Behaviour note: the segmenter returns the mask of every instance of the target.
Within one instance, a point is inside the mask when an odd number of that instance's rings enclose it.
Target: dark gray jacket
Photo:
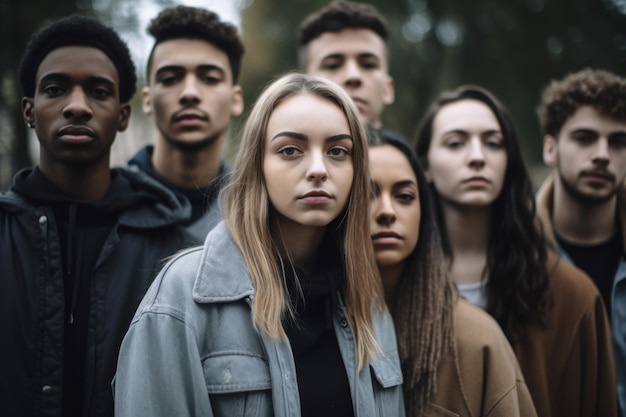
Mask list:
[[[60,416],[62,407],[65,305],[62,253],[58,225],[50,205],[41,202],[35,203],[11,189],[0,196],[0,332],[5,338],[0,344],[0,404],[2,416]],[[90,276],[88,325],[85,368],[83,416],[113,416],[113,398],[110,384],[114,375],[119,346],[137,307],[164,259],[182,248],[189,246],[190,238],[177,224],[189,217],[188,203],[143,174],[120,169],[111,171],[120,175],[130,192],[115,198],[134,198],[139,202],[123,209],[105,238],[99,254],[95,254],[96,265]],[[138,200],[137,195],[147,197]]]

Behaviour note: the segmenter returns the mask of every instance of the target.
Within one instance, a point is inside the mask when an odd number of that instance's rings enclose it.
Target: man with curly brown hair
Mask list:
[[[148,84],[142,90],[142,108],[145,114],[152,115],[157,128],[154,145],[147,145],[131,158],[129,165],[146,173],[163,185],[188,199],[192,206],[192,216],[185,226],[201,244],[207,233],[221,218],[217,202],[217,196],[228,175],[228,166],[222,158],[222,149],[225,142],[231,117],[240,115],[243,110],[242,90],[238,83],[244,48],[236,27],[229,23],[221,21],[215,13],[201,8],[178,6],[162,10],[150,23],[148,31],[156,40],[149,56],[146,75]]]
[[[562,80],[552,82],[544,91],[538,113],[544,137],[543,162],[556,169],[545,181],[537,195],[538,214],[548,239],[553,243],[562,257],[586,272],[594,281],[601,293],[611,321],[618,376],[618,397],[621,415],[626,414],[626,292],[626,79],[607,71],[587,69],[569,75]]]

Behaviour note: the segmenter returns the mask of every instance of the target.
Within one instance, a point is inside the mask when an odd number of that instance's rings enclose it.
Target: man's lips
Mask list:
[[[364,100],[358,97],[351,97],[353,101],[357,106],[358,107],[362,107],[367,105],[367,102]]]
[[[68,125],[61,128],[57,131],[57,137],[66,142],[83,143],[92,140],[95,136],[95,132],[91,128],[84,126]]]
[[[173,122],[197,121],[203,121],[205,122],[209,120],[208,116],[206,113],[199,111],[185,109],[187,110],[182,110],[174,114],[172,118]]]
[[[589,179],[593,181],[612,182],[616,181],[615,180],[615,176],[609,172],[605,171],[585,171],[581,173],[581,177],[584,178]]]

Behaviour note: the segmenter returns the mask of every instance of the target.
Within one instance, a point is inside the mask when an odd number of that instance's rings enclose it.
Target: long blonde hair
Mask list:
[[[362,368],[368,360],[374,358],[378,348],[373,331],[372,316],[374,308],[385,309],[381,283],[378,275],[368,227],[370,188],[366,132],[360,121],[358,111],[349,96],[339,87],[318,77],[293,73],[284,76],[272,83],[259,97],[246,121],[228,186],[225,191],[223,207],[226,224],[246,263],[256,293],[251,314],[256,327],[275,339],[288,339],[282,325],[283,316],[291,309],[284,284],[279,251],[271,236],[270,225],[271,209],[263,173],[263,163],[267,125],[273,111],[284,99],[300,94],[312,94],[336,104],[343,112],[347,120],[353,141],[352,160],[354,173],[351,191],[337,232],[346,277],[343,291],[348,316],[354,332],[358,367]]]

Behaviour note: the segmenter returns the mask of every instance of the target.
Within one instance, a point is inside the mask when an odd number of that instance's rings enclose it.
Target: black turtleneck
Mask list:
[[[319,416],[330,417],[354,416],[349,383],[333,325],[333,311],[338,308],[337,298],[343,285],[343,276],[340,263],[327,263],[319,266],[313,274],[307,274],[299,269],[286,265],[285,272],[290,300],[296,313],[296,320],[288,319],[285,324],[285,329],[292,348],[296,369],[302,416],[307,417]],[[301,292],[296,283],[300,283]]]

